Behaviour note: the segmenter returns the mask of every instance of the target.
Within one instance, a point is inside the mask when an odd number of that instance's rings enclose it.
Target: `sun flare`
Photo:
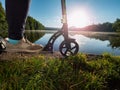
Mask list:
[[[68,23],[69,27],[73,27],[72,26],[80,28],[84,27],[88,25],[89,25],[89,17],[87,13],[85,11],[81,10],[78,11],[77,9],[76,11],[70,12],[72,13],[68,15]]]

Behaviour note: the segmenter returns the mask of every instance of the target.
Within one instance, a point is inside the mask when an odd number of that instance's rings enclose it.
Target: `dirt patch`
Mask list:
[[[55,58],[63,58],[63,56],[58,52],[50,53],[52,52],[41,51],[43,52],[37,53],[22,53],[8,52],[4,52],[1,54],[0,55],[0,61],[7,60],[18,60],[16,59],[22,60],[33,57],[36,57],[40,55],[44,55],[47,59],[48,57]]]
[[[41,51],[40,53],[21,53],[9,52],[5,52],[1,54],[0,55],[0,61],[7,60],[7,61],[10,60],[23,60],[33,57],[37,57],[41,55],[44,55],[46,59],[49,58],[56,58],[60,59],[63,58],[61,59],[66,58],[59,53],[61,52],[53,52],[53,53],[45,51]],[[96,60],[103,57],[101,56],[103,55],[86,54],[87,60]]]

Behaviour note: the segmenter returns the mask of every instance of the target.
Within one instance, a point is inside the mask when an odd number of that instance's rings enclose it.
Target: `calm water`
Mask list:
[[[114,43],[115,45],[116,39],[115,41],[116,37],[114,40],[114,37],[113,36],[111,41],[111,37],[106,36],[106,33],[103,38],[103,35],[98,35],[96,39],[96,34],[95,36],[93,35],[94,36],[90,35],[86,35],[78,33],[73,33],[68,35],[70,35],[70,37],[71,37],[75,39],[76,39],[76,40],[79,45],[79,52],[93,54],[101,54],[105,52],[108,52],[114,55],[120,55],[120,46],[118,45],[120,41],[117,40],[117,46],[112,45],[114,44],[111,45],[111,43]],[[41,44],[44,46],[46,45],[49,39],[53,34],[54,33],[45,33],[45,35],[34,43]],[[55,41],[54,46],[54,51],[58,51],[59,50],[59,46],[62,41],[64,40],[62,36],[61,36]],[[102,37],[102,39],[100,38],[98,37]]]

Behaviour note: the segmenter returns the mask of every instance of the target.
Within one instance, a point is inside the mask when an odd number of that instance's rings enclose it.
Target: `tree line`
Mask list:
[[[106,32],[120,32],[120,19],[118,17],[114,23],[107,22],[100,24],[95,24],[87,26],[83,28],[77,30],[84,30],[89,31],[87,30],[92,31]]]

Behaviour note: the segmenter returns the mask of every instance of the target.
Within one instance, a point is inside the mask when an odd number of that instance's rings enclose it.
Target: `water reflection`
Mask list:
[[[120,55],[120,43],[119,39],[120,41],[120,36],[119,36],[115,34],[114,35],[108,34],[93,34],[89,35],[91,34],[85,34],[87,35],[83,34],[77,33],[72,34],[74,33],[68,35],[71,35],[69,36],[76,39],[77,43],[78,43],[80,48],[79,52],[94,54],[101,54],[105,52],[108,52],[114,55]],[[42,44],[44,46],[46,45],[49,39],[53,34],[54,33],[46,33],[43,37],[36,41],[35,43],[40,44]],[[61,36],[55,41],[54,46],[54,50],[57,51],[58,51],[60,43],[64,40],[62,36]]]
[[[27,31],[26,30],[25,35],[29,41],[34,42],[44,36],[45,32],[32,31]]]
[[[113,48],[119,48],[120,50],[120,35],[118,34],[97,34],[92,36],[88,36],[86,37],[98,39],[102,41],[108,40],[110,44],[107,46],[109,46]]]
[[[119,55],[120,53],[120,49],[118,48],[112,48],[110,45],[110,44],[109,40],[105,40],[103,41],[99,39],[93,38],[89,38],[83,35],[74,35],[76,36],[72,36],[77,40],[78,44],[79,42],[80,52],[94,54],[101,54],[105,52],[108,52],[115,55]]]
[[[116,38],[111,38],[110,41],[110,46],[113,48],[119,48],[120,50],[120,37],[114,37]]]

